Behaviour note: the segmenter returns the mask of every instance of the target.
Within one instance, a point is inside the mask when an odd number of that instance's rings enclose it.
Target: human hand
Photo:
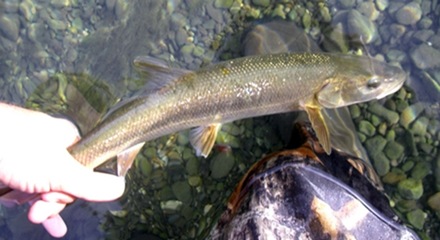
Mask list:
[[[76,161],[65,149],[79,139],[78,131],[74,125],[67,120],[54,118],[43,113],[32,111],[0,103],[0,181],[11,188],[28,193],[41,193],[40,198],[32,203],[28,216],[29,220],[34,223],[41,223],[53,237],[63,237],[68,229],[59,214],[67,204],[73,202],[75,198],[81,198],[90,201],[111,201],[121,196],[125,188],[124,178],[102,173],[93,172],[92,169],[88,169]]]

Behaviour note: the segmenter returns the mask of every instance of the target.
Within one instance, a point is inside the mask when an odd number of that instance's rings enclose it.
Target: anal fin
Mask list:
[[[199,156],[207,157],[211,151],[214,145],[215,141],[217,137],[217,134],[221,126],[221,124],[217,123],[216,124],[212,124],[207,126],[202,126],[192,129],[190,133],[190,141],[192,145],[196,151],[196,155]]]
[[[329,132],[328,128],[326,124],[323,116],[320,107],[311,105],[305,105],[305,110],[307,113],[310,121],[318,139],[325,152],[329,155],[331,154],[331,146]]]
[[[137,144],[125,150],[117,155],[117,172],[118,176],[125,176],[128,171],[133,163],[134,160],[144,144],[144,142]]]

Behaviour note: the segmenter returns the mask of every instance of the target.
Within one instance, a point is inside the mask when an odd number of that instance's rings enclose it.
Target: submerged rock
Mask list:
[[[16,41],[18,39],[19,33],[19,23],[18,18],[14,18],[13,16],[5,14],[2,14],[2,16],[0,16],[0,32],[7,38],[12,41]]]
[[[411,59],[413,62],[418,68],[423,70],[438,67],[440,66],[440,51],[437,49],[424,43],[418,46],[411,51],[410,54]]]
[[[411,2],[407,4],[406,4],[395,13],[395,17],[397,21],[401,24],[406,25],[411,25],[416,23],[420,20],[422,15],[422,11],[419,4],[415,2]]]
[[[223,177],[227,176],[234,166],[235,165],[235,161],[233,156],[231,152],[220,152],[211,159],[210,169],[211,171],[211,176],[215,179],[223,178]]]
[[[347,21],[347,34],[350,35],[355,38],[359,38],[359,37],[367,44],[373,42],[378,36],[378,32],[375,24],[369,19],[358,11],[356,10],[352,10],[348,12]]]
[[[410,178],[400,181],[398,187],[399,194],[404,198],[407,199],[414,199],[416,200],[420,198],[423,194],[423,187],[422,182],[421,180],[417,180]]]

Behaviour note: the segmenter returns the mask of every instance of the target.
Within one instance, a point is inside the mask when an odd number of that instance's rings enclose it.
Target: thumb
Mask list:
[[[103,173],[94,172],[86,168],[74,160],[68,170],[62,172],[67,174],[64,176],[52,186],[51,191],[56,191],[63,192],[88,201],[111,201],[117,199],[124,193],[125,187],[125,178]]]

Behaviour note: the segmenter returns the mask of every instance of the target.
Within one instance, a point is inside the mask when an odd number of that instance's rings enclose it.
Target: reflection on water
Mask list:
[[[415,228],[421,236],[438,237],[438,214],[440,210],[440,156],[438,150],[440,135],[439,103],[440,79],[440,36],[437,32],[440,7],[436,1],[403,2],[399,1],[359,1],[298,2],[217,0],[213,1],[124,1],[120,0],[72,1],[53,1],[49,3],[29,1],[0,0],[0,100],[14,103],[55,114],[64,114],[74,119],[84,132],[92,127],[116,100],[142,90],[148,78],[139,75],[132,67],[132,60],[139,55],[148,55],[167,60],[171,65],[193,69],[216,61],[242,56],[241,38],[251,24],[276,18],[295,22],[317,41],[325,51],[359,51],[361,42],[365,44],[369,54],[400,65],[409,73],[409,87],[382,101],[349,108],[359,136],[384,184],[386,191],[404,221]],[[127,194],[123,197],[124,209],[100,220],[109,238],[123,239],[153,235],[163,238],[204,237],[224,207],[223,204],[237,182],[249,166],[264,154],[279,149],[283,145],[272,117],[238,121],[224,126],[217,142],[231,146],[231,152],[218,147],[209,159],[195,158],[185,131],[147,143],[127,179],[129,183]],[[33,235],[41,226],[30,226],[25,229],[16,227],[27,221],[24,216],[16,217],[26,209],[2,209],[0,213],[5,221],[0,221],[1,236],[7,239]],[[67,238],[93,238],[97,233],[86,229],[69,231]],[[72,208],[93,211],[76,203]],[[91,220],[90,224],[96,229],[98,222]],[[71,219],[75,219],[76,212],[72,210]]]

